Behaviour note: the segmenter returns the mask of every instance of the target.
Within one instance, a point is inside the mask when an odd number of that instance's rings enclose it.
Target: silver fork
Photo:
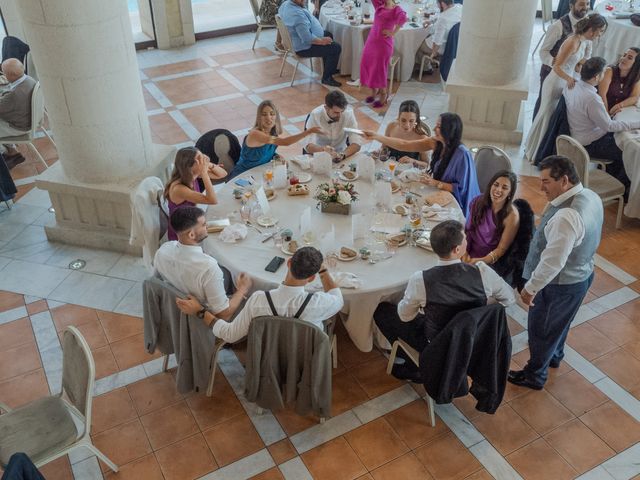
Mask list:
[[[258,227],[253,224],[248,220],[245,222],[247,226],[249,226],[253,228],[260,234],[264,233],[258,228]]]

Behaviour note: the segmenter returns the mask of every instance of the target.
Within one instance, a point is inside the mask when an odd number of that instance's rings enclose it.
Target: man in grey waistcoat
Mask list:
[[[546,381],[549,367],[557,368],[564,356],[564,346],[570,326],[593,280],[594,272],[594,255],[600,242],[603,222],[603,208],[601,199],[592,191],[582,186],[573,163],[565,156],[549,156],[540,163],[541,188],[549,201],[531,243],[524,269],[523,276],[527,281],[521,293],[522,302],[529,306],[528,327],[530,358],[524,370],[510,371],[508,379],[510,383],[540,391]]]

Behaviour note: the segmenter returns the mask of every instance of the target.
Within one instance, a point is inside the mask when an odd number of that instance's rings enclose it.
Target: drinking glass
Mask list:
[[[244,200],[240,209],[240,216],[243,222],[245,222],[249,221],[251,214],[251,206],[245,201]]]
[[[395,157],[391,157],[389,162],[388,165],[389,170],[393,176],[397,164],[395,160],[391,160]]]
[[[267,183],[270,183],[273,179],[273,170],[269,169],[264,172],[264,178]]]

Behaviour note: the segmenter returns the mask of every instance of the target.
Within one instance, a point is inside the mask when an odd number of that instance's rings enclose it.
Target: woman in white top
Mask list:
[[[572,89],[576,81],[575,74],[580,70],[582,63],[591,56],[591,41],[599,37],[606,30],[607,22],[603,16],[598,14],[591,14],[576,23],[573,34],[566,38],[554,60],[552,71],[544,82],[541,95],[541,103],[539,111],[535,118],[528,135],[525,146],[525,156],[530,162],[534,161],[538,149],[548,127],[549,122],[560,98],[565,85]]]

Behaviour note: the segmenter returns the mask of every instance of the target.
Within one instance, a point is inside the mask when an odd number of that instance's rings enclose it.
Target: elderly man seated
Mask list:
[[[226,322],[218,319],[216,315],[205,309],[195,297],[190,296],[186,299],[176,299],[178,306],[184,313],[200,316],[207,325],[211,326],[216,337],[230,343],[236,342],[247,335],[252,319],[256,317],[274,315],[300,318],[323,328],[323,321],[338,313],[343,305],[342,294],[323,262],[323,255],[314,247],[302,247],[287,261],[288,271],[282,284],[269,292],[257,291],[250,297],[242,310],[232,322]],[[304,288],[315,279],[318,274],[324,291],[310,294]]]
[[[589,154],[595,158],[610,160],[613,162],[606,167],[608,173],[614,176],[624,184],[627,192],[630,184],[624,168],[622,152],[614,140],[614,132],[623,131],[640,128],[640,120],[628,122],[612,119],[609,114],[596,88],[603,76],[606,65],[605,59],[600,57],[589,58],[583,65],[580,74],[581,79],[577,81],[574,88],[564,88],[563,95],[566,101],[567,115],[571,137],[583,145]]]
[[[337,89],[328,93],[325,97],[325,103],[315,108],[310,114],[304,128],[318,127],[322,129],[323,135],[314,135],[306,146],[305,151],[311,154],[324,151],[330,153],[335,161],[341,161],[359,151],[361,147],[356,141],[359,137],[346,133],[344,128],[358,128],[356,119],[353,110],[349,105],[345,95]]]
[[[427,22],[425,26],[429,27],[430,32],[420,48],[416,56],[416,63],[420,63],[423,55],[427,55],[434,58],[444,53],[448,35],[452,27],[461,20],[463,6],[454,2],[454,0],[438,0],[437,3],[441,12],[434,23]],[[433,71],[430,63],[425,73],[429,74]]]
[[[322,83],[329,86],[338,87],[342,85],[331,77],[338,72],[337,67],[341,51],[341,46],[333,40],[331,33],[324,30],[318,21],[305,6],[305,0],[287,0],[279,7],[279,13],[290,34],[293,48],[297,55],[304,57],[321,57],[323,61],[323,70]]]
[[[155,254],[154,264],[156,271],[167,281],[179,290],[188,294],[193,295],[208,305],[209,309],[219,317],[227,319],[234,315],[250,290],[252,282],[247,274],[241,273],[236,280],[236,291],[229,299],[226,294],[223,271],[214,258],[204,252],[200,244],[208,236],[204,211],[197,207],[185,206],[174,211],[170,218],[171,226],[177,234],[178,240],[164,243]]]
[[[20,61],[14,58],[10,58],[1,63],[2,72],[9,83],[5,88],[0,91],[0,137],[20,136],[30,130],[32,125],[31,112],[31,97],[36,81],[24,73],[24,66]],[[17,151],[13,145],[1,145],[0,152],[4,154],[7,165],[10,169],[24,161],[24,157]]]
[[[403,298],[397,306],[385,302],[380,304],[374,314],[375,323],[391,344],[401,338],[420,353],[457,313],[485,305],[492,299],[506,306],[515,302],[513,289],[490,267],[483,262],[472,264],[462,263],[460,259],[466,251],[467,245],[464,226],[455,220],[447,220],[434,227],[430,236],[431,247],[439,258],[437,265],[427,270],[414,273],[410,278]],[[406,362],[402,365],[395,365],[392,374],[398,378],[411,380],[420,384],[420,374],[418,368],[410,362]]]

